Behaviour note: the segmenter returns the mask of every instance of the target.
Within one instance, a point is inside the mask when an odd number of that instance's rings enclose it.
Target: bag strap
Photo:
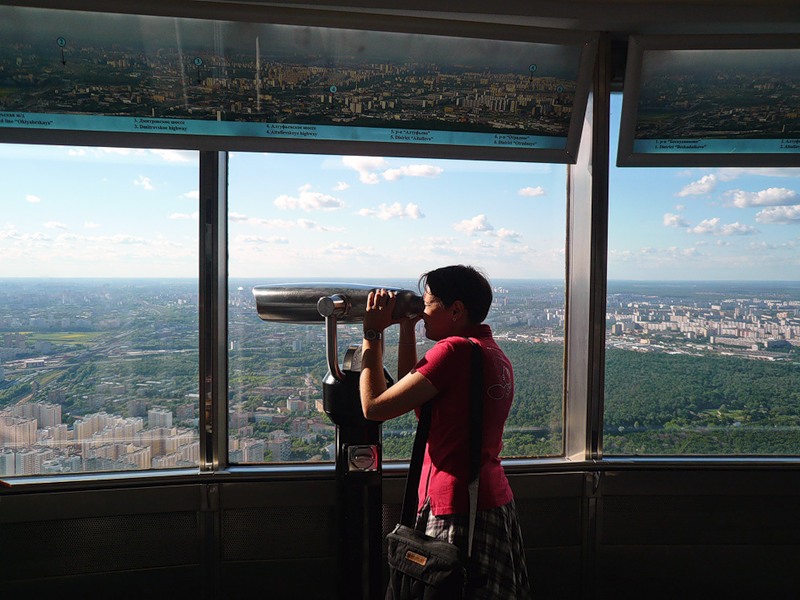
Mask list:
[[[479,345],[470,339],[472,345],[471,368],[470,403],[470,443],[469,462],[470,468],[469,472],[470,480],[469,487],[470,507],[467,554],[471,557],[477,509],[482,448],[483,428],[483,396],[484,392],[482,352]]]
[[[483,372],[482,353],[479,345],[470,339],[472,345],[469,424],[470,430],[469,461],[469,502],[470,506],[467,555],[471,557],[475,520],[476,522],[482,442],[483,392]],[[409,527],[413,526],[413,520],[418,500],[417,496],[423,458],[431,421],[431,402],[422,405],[409,467],[401,513],[400,523]]]
[[[412,527],[418,499],[418,489],[425,446],[429,432],[431,417],[431,406],[429,401],[422,405],[415,437],[413,449],[407,477],[400,522],[404,525]]]

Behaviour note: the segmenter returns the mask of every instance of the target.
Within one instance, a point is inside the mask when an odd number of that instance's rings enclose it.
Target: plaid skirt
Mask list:
[[[527,600],[532,597],[529,583],[521,530],[514,502],[492,509],[477,511],[473,540],[472,555],[479,571],[487,577],[486,585],[478,589],[470,596],[470,600]],[[430,512],[429,500],[426,501],[416,519],[415,528],[434,538],[445,540],[462,548],[467,548],[468,522],[468,515],[449,515],[435,516]]]

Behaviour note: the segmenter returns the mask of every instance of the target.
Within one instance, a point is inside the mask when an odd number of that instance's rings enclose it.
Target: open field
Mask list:
[[[28,336],[31,341],[40,342],[49,342],[55,344],[64,344],[68,345],[87,344],[91,343],[103,336],[103,332],[50,332],[46,333],[34,332],[22,332],[22,334]]]

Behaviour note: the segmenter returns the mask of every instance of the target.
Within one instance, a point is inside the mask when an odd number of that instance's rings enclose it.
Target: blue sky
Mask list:
[[[610,172],[609,279],[728,280],[800,280],[800,168],[615,168]],[[612,156],[616,157],[616,132],[621,105],[616,97],[612,106]]]
[[[264,266],[277,263],[278,276],[290,276],[300,271],[314,277],[333,275],[416,277],[423,271],[439,265],[460,262],[480,265],[493,277],[535,277],[564,278],[565,166],[365,157],[304,157],[305,169],[297,173],[282,156],[236,155],[231,162],[231,212],[231,274],[245,276],[264,274]],[[279,178],[267,176],[255,180],[242,174],[276,172],[285,174]]]
[[[421,272],[447,263],[462,262],[482,266],[492,278],[564,278],[566,166],[560,165],[371,157],[232,153],[230,165],[230,275],[251,278],[416,278]],[[0,199],[4,208],[0,223],[0,277],[197,277],[197,156],[195,152],[0,145]],[[613,279],[800,279],[800,169],[616,168],[612,170],[609,239],[609,277]],[[619,103],[614,101],[614,117],[619,117]]]

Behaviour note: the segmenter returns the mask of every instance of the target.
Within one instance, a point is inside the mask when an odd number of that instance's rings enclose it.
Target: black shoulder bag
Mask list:
[[[418,488],[424,452],[431,421],[430,401],[422,406],[407,478],[400,522],[387,537],[389,577],[385,600],[417,600],[460,599],[466,597],[467,592],[479,579],[470,567],[474,529],[476,520],[482,439],[483,387],[483,370],[480,346],[471,340],[472,346],[470,400],[469,491],[469,523],[467,548],[463,549],[414,529],[414,518],[416,510]]]

